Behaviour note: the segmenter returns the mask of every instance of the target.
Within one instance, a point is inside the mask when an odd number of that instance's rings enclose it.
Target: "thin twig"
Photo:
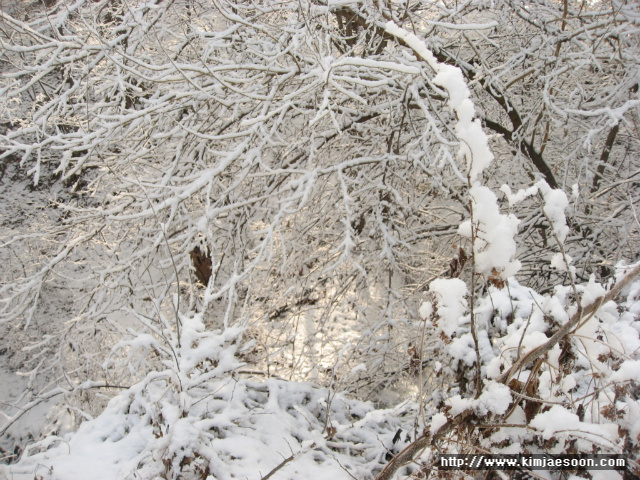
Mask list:
[[[279,470],[284,467],[287,463],[293,460],[297,454],[294,453],[289,457],[284,460],[277,466],[269,472],[266,476],[262,477],[261,476],[261,480],[267,480]],[[305,450],[307,451],[314,448],[316,445],[315,441],[306,449]],[[298,454],[300,453],[299,451]]]

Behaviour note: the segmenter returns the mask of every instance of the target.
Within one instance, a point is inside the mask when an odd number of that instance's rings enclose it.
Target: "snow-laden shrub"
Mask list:
[[[413,421],[413,412],[409,403],[390,410],[376,410],[370,405],[313,385],[272,378],[264,380],[248,379],[241,369],[236,346],[241,334],[241,329],[228,328],[221,332],[206,330],[198,315],[183,317],[180,344],[175,334],[159,337],[141,335],[127,344],[138,356],[159,351],[166,369],[151,372],[143,379],[111,400],[101,415],[83,423],[78,431],[64,438],[51,436],[29,447],[18,464],[3,469],[8,478],[60,480],[86,479],[109,480],[133,478],[152,479],[200,479],[265,478],[271,472],[278,472],[277,478],[303,479],[318,478],[370,478],[372,473],[380,470],[390,449],[403,443]]]
[[[625,455],[631,463],[631,469],[637,471],[636,459],[640,447],[638,409],[640,342],[640,282],[631,283],[619,291],[620,301],[608,300],[606,288],[594,281],[576,287],[581,299],[575,300],[572,286],[557,286],[552,293],[543,295],[521,285],[513,278],[502,288],[491,286],[485,296],[477,301],[474,310],[479,357],[476,353],[465,295],[457,295],[453,288],[444,296],[442,282],[433,286],[436,308],[425,306],[427,332],[444,340],[436,353],[438,383],[441,387],[433,396],[436,415],[428,433],[436,437],[443,426],[448,428],[438,440],[450,453],[600,453]],[[468,313],[451,318],[442,305],[458,303]],[[618,267],[618,281],[638,272],[638,265]],[[477,385],[476,367],[480,364],[482,385]],[[619,478],[617,473],[608,471],[609,478]],[[560,330],[570,324],[566,335]]]

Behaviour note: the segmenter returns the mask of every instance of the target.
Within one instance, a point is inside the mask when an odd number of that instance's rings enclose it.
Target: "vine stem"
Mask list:
[[[477,226],[474,226],[474,219],[473,202],[471,199],[469,203],[471,222],[471,241],[472,245],[471,252],[471,265],[472,269],[471,280],[470,319],[470,328],[476,356],[476,386],[476,393],[475,398],[479,397],[482,391],[483,387],[481,372],[481,359],[479,349],[479,344],[477,336],[475,316],[474,310],[476,285],[477,276],[475,258],[475,243],[477,235]]]

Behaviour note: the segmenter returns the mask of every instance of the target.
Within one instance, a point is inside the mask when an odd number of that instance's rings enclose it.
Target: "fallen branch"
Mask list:
[[[395,473],[398,469],[410,462],[416,457],[418,453],[430,445],[432,439],[430,434],[426,433],[410,444],[390,461],[384,468],[376,478],[376,480],[389,480]]]

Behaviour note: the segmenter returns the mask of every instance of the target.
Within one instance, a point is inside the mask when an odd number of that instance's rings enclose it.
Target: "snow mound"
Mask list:
[[[6,468],[7,478],[32,480],[36,474],[47,480],[84,480],[89,476],[94,480],[115,480],[134,477],[143,479],[166,478],[261,478],[280,466],[277,478],[298,479],[331,479],[369,478],[384,465],[386,453],[393,447],[393,440],[400,428],[400,410],[375,410],[371,404],[353,400],[307,383],[298,383],[272,378],[261,382],[229,376],[203,385],[197,391],[180,392],[171,384],[172,372],[150,374],[145,380],[114,398],[100,416],[82,424],[78,431],[65,438],[52,437],[29,448],[19,463]],[[407,431],[412,427],[401,425]]]

